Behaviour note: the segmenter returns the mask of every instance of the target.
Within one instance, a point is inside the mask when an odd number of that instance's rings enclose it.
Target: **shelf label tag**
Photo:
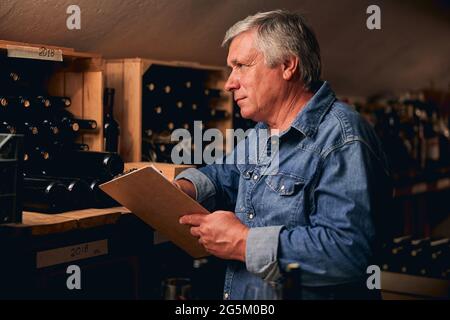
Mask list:
[[[63,61],[62,49],[47,48],[43,46],[41,47],[34,47],[11,45],[7,45],[7,53],[8,57],[17,58],[36,59],[40,60],[59,61]]]
[[[36,266],[38,269],[50,266],[84,259],[108,254],[108,240],[106,239],[90,242],[64,247],[49,250],[41,251],[36,253]]]

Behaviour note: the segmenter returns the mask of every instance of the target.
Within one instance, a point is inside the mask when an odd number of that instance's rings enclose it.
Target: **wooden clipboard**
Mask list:
[[[146,223],[166,237],[193,257],[198,258],[209,255],[202,246],[198,243],[198,239],[190,234],[190,226],[179,224],[179,218],[184,215],[192,213],[200,213],[209,214],[209,211],[176,187],[157,169],[153,166],[147,166],[122,175],[114,179],[99,186],[102,190],[128,209]]]

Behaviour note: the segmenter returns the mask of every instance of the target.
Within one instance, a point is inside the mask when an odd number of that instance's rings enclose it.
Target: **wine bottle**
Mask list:
[[[157,87],[155,83],[153,82],[151,82],[146,85],[146,86],[148,90],[148,91],[153,92],[155,91]]]
[[[59,127],[48,120],[43,120],[38,128],[40,137],[42,142],[44,143],[48,143],[52,141],[53,141],[59,137],[60,130]]]
[[[205,88],[204,93],[205,96],[209,98],[218,98],[222,97],[222,90],[218,89],[209,88]]]
[[[164,124],[167,120],[167,116],[165,111],[161,105],[156,105],[158,106],[153,107],[153,112],[146,117],[145,121],[146,121],[145,125],[147,128],[152,130],[152,132],[160,132],[166,129]]]
[[[414,274],[422,276],[427,276],[429,273],[429,269],[431,256],[430,251],[430,239],[428,236],[427,238],[415,239],[411,241],[411,248],[409,256],[405,261],[408,274],[409,273]]]
[[[439,278],[445,278],[446,269],[450,267],[450,238],[443,238],[430,242],[430,257],[431,255],[430,272],[431,276]]]
[[[80,126],[78,122],[73,116],[71,113],[65,111],[63,112],[56,112],[53,116],[51,120],[54,123],[60,128],[61,134],[63,136],[68,138],[69,139],[73,139],[79,131],[80,130]]]
[[[7,121],[0,121],[0,133],[16,134],[16,128],[8,123]]]
[[[29,160],[34,162],[36,163],[42,161],[48,161],[51,159],[51,155],[49,151],[44,148],[40,146],[34,146],[27,149],[26,152],[28,154]]]
[[[7,79],[11,82],[16,83],[20,80],[20,76],[19,73],[15,72],[10,72],[6,75],[8,76]]]
[[[66,187],[68,191],[68,210],[73,210],[90,208],[94,202],[92,193],[89,185],[84,181],[78,178],[60,177],[49,177],[46,179],[54,179],[58,181]]]
[[[124,168],[124,163],[120,156],[116,153],[85,151],[66,151],[55,156],[52,165],[48,165],[48,175],[55,175],[60,176],[62,175],[81,178],[86,177],[104,179],[110,179],[116,175],[122,173]]]
[[[402,271],[403,272],[407,271],[406,267],[404,266],[404,262],[408,255],[411,241],[412,237],[411,235],[404,235],[406,236],[397,237],[391,240],[393,241],[387,245],[385,253],[385,257],[381,268],[385,271],[398,272]]]
[[[24,122],[18,123],[16,129],[18,133],[23,134],[25,135],[26,139],[32,137],[36,138],[39,132],[39,131],[36,125],[33,123],[26,121]]]
[[[48,144],[49,145],[49,149],[54,153],[70,151],[89,151],[89,145],[82,143],[76,143],[71,141],[59,140],[55,140]]]
[[[215,108],[211,108],[209,114],[209,120],[215,121],[220,120],[224,120],[229,118],[230,117],[230,113],[226,110]]]
[[[181,108],[182,110],[184,105],[182,101],[177,101],[176,104],[177,109],[181,110]]]
[[[8,101],[7,97],[1,96],[0,97],[0,108],[4,108],[7,107],[8,103]]]
[[[174,122],[170,121],[167,123],[167,124],[166,128],[171,131],[173,131],[175,128],[175,126]]]
[[[99,188],[99,185],[105,182],[107,182],[106,181],[98,179],[85,179],[86,183],[90,186],[89,187],[91,193],[91,197],[93,200],[92,207],[97,208],[105,208],[109,207],[120,206],[120,204]]]
[[[208,272],[208,259],[204,258],[199,259],[195,259],[193,262],[193,270],[192,274],[193,290],[193,298],[197,300],[204,300],[210,298],[210,294],[211,290],[209,277]]]
[[[152,108],[151,112],[145,115],[143,127],[146,128],[142,131],[146,132],[150,129],[152,134],[156,134],[174,130],[176,127],[174,120],[179,117],[173,111],[172,113],[170,108],[163,107],[162,105],[157,105]]]
[[[51,162],[51,154],[47,150],[42,147],[38,146],[33,146],[25,149],[24,153],[23,162],[23,166],[25,174],[45,174],[48,166]]]
[[[34,100],[34,104],[35,102],[36,106],[42,109],[50,108],[51,104],[51,100],[46,97],[42,96],[37,96]]]
[[[52,96],[47,98],[49,99],[52,107],[52,108],[57,109],[67,108],[71,106],[71,100],[69,97],[57,96]]]
[[[54,213],[66,211],[69,195],[67,188],[62,184],[57,181],[50,181],[46,179],[33,178],[25,177],[24,180],[23,205],[24,209],[31,211],[36,211],[50,213]]]
[[[104,93],[104,150],[108,152],[118,152],[119,144],[119,138],[120,130],[118,122],[114,118],[113,108],[114,106],[114,100],[115,88],[105,88]]]
[[[162,298],[165,300],[191,300],[191,278],[166,278],[162,284]]]
[[[1,70],[0,75],[0,85],[3,93],[4,92],[12,93],[14,94],[18,92],[20,87],[20,80],[21,80],[19,72],[9,69],[11,68],[7,68],[6,69],[4,65],[0,66]]]
[[[283,291],[282,295],[284,300],[300,300],[302,295],[301,294],[301,271],[299,263],[289,263],[286,268],[283,281]]]
[[[21,96],[9,96],[7,99],[7,105],[5,105],[8,115],[9,119],[22,119],[25,117],[32,118],[31,114],[33,110],[32,109],[31,103],[29,99],[25,97]]]
[[[73,119],[78,123],[78,126],[80,130],[95,130],[97,127],[97,123],[95,120],[87,119],[75,119],[77,118]]]

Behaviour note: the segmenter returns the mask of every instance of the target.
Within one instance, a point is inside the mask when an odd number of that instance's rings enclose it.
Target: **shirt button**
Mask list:
[[[258,178],[258,175],[254,175],[253,178],[255,180],[259,179]]]
[[[285,186],[283,184],[280,189],[283,190],[285,189]]]
[[[226,299],[226,301],[229,297],[229,293],[225,292],[227,293],[224,293],[224,299]]]
[[[253,219],[254,218],[254,214],[253,213],[249,213],[248,216],[249,219]]]

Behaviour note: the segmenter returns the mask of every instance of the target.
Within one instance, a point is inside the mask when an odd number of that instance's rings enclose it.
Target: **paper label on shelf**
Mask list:
[[[41,60],[58,61],[63,61],[62,49],[47,48],[45,47],[31,47],[25,46],[7,45],[7,53],[8,57],[16,58],[37,59]]]
[[[90,242],[64,247],[49,250],[41,251],[36,253],[36,268],[42,268],[50,266],[74,261],[89,258],[108,254],[108,240],[106,239]]]

